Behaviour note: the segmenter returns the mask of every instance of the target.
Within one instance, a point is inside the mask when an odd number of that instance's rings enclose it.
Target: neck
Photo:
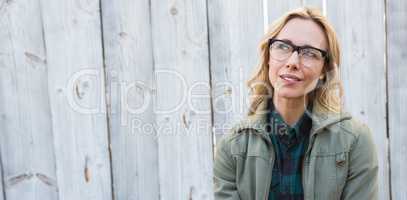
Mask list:
[[[275,108],[279,113],[286,123],[291,126],[295,124],[294,123],[298,121],[305,111],[306,109],[307,104],[307,100],[306,96],[304,96],[297,98],[290,98],[280,97],[276,94],[273,98],[273,103]]]

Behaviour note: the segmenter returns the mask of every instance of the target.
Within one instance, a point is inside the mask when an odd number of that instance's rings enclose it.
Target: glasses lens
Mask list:
[[[324,58],[323,57],[322,52],[319,51],[315,49],[311,48],[305,48],[300,51],[300,55],[302,64],[309,67],[310,66],[320,65],[322,62]]]
[[[300,49],[299,54],[300,60],[303,65],[309,67],[318,66],[322,64],[323,64],[324,58],[323,53],[320,51],[316,49],[312,48],[304,48]],[[289,44],[282,41],[273,41],[270,46],[270,55],[272,59],[280,61],[283,61],[287,59],[292,55],[293,51],[293,47]]]
[[[270,49],[270,54],[273,59],[277,60],[282,61],[286,59],[292,54],[293,48],[288,44],[281,41],[275,41],[271,44]]]

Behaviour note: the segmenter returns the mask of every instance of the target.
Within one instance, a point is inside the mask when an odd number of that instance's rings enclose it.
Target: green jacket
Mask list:
[[[310,141],[305,156],[302,170],[304,194],[304,200],[334,200],[338,199],[351,200],[374,200],[378,198],[378,165],[376,149],[368,127],[356,121],[347,113],[334,114],[318,113],[314,108],[312,117],[313,123],[310,135]],[[214,165],[214,187],[216,200],[264,200],[268,198],[274,160],[274,150],[266,129],[266,114],[267,104],[264,100],[258,107],[254,115],[248,117],[233,128],[230,133],[219,142],[217,147]]]

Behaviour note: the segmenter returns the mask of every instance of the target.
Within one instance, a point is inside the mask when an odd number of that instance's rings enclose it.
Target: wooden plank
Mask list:
[[[4,185],[4,191],[1,190],[0,199],[4,197],[9,200],[32,200],[36,199],[53,200],[58,199],[58,190],[56,182],[56,174],[52,130],[47,81],[47,70],[45,49],[42,28],[41,15],[39,11],[39,1],[25,0],[21,1],[1,1],[0,6],[0,121],[1,173]]]
[[[111,108],[109,114],[112,156],[114,199],[159,199],[158,156],[158,143],[154,129],[145,130],[146,126],[154,125],[155,119],[152,101],[154,97],[153,84],[154,75],[152,48],[149,0],[143,0],[135,1],[131,0],[102,0],[104,47],[107,76],[107,93]]]
[[[340,67],[342,79],[344,83],[345,95],[344,101],[346,110],[351,112],[355,118],[367,124],[371,130],[377,147],[379,159],[379,184],[380,186],[379,199],[389,199],[389,184],[388,180],[389,176],[388,156],[388,147],[386,117],[386,94],[385,53],[385,42],[384,3],[380,0],[366,0],[356,1],[346,0],[344,1],[327,1],[327,13],[328,17],[333,23],[337,31],[342,47],[342,63]]]
[[[155,75],[157,89],[156,108],[155,106],[159,154],[160,199],[213,199],[212,148],[210,97],[209,77],[207,16],[206,0],[186,1],[163,1],[151,0],[153,46],[154,51]]]
[[[249,2],[241,0],[237,1],[228,0],[222,1],[213,0],[208,2],[208,19],[210,35],[210,54],[212,85],[213,90],[212,94],[214,126],[215,144],[233,125],[246,116],[249,104],[248,99],[248,89],[246,82],[257,66],[259,56],[258,51],[258,45],[263,35],[263,0],[257,0]]]
[[[310,7],[317,8],[323,13],[324,9],[324,5],[326,2],[326,0],[303,0],[302,5],[303,3],[303,7],[304,6]]]
[[[1,152],[0,155],[0,200],[4,200],[5,198],[4,182],[3,175],[3,166],[1,156]]]
[[[398,0],[387,0],[387,13],[386,17],[387,23],[387,49],[388,63],[387,68],[388,78],[388,112],[390,147],[391,185],[391,193],[392,199],[407,199],[407,189],[405,186],[407,182],[407,174],[405,171],[405,167],[407,164],[407,149],[405,143],[407,140],[406,132],[407,134],[407,108],[406,104],[407,94],[407,85],[405,75],[407,71],[406,65],[407,61],[407,52],[406,48],[407,42],[407,16],[406,12],[407,8],[407,2]]]
[[[268,6],[267,10],[268,20],[270,24],[277,19],[287,12],[291,10],[302,6],[302,0],[294,0],[290,1],[278,0],[274,0],[276,1],[269,2],[267,6]]]
[[[57,177],[60,199],[91,200],[112,200],[110,165],[108,147],[108,135],[104,96],[105,92],[100,18],[99,1],[95,0],[82,1],[72,0],[64,0],[48,1],[42,0],[41,4],[47,53],[48,75],[48,84],[53,123],[54,139],[56,159]]]

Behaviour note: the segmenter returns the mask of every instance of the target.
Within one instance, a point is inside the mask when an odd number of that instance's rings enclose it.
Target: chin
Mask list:
[[[281,91],[277,94],[279,98],[280,97],[290,99],[296,99],[301,98],[305,96],[305,94],[301,92],[291,91]]]

